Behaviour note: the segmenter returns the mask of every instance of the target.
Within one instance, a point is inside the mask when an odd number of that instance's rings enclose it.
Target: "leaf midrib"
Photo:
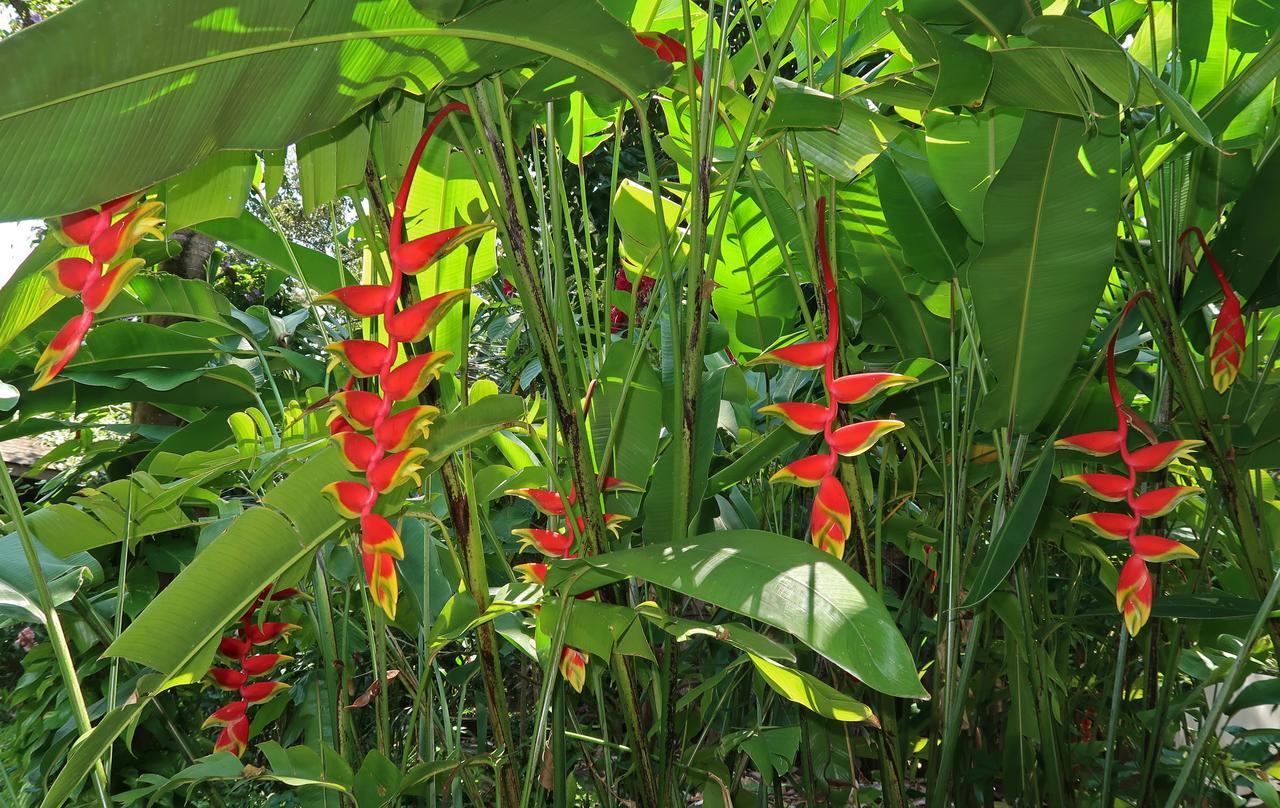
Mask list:
[[[1062,125],[1061,119],[1055,119],[1054,130],[1048,146],[1042,185],[1037,202],[1035,223],[1029,245],[1027,281],[1024,287],[1023,298],[1017,337],[1015,344],[1016,351],[1010,389],[1010,421],[1017,411],[1017,403],[1019,395],[1021,372],[1024,356],[1024,346],[1029,322],[1029,312],[1033,282],[1036,276],[1036,261],[1044,218],[1044,213],[1056,152],[1057,143]]]

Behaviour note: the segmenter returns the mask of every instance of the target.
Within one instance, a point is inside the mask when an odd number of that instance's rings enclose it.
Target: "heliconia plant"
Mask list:
[[[264,703],[290,687],[289,683],[269,680],[254,680],[268,675],[293,658],[284,654],[260,652],[260,648],[285,637],[299,626],[277,621],[257,622],[257,614],[264,604],[282,601],[302,595],[297,589],[287,588],[273,591],[270,586],[261,592],[241,618],[236,629],[219,640],[217,654],[235,667],[216,665],[207,672],[215,687],[235,693],[238,697],[207,717],[201,728],[218,727],[222,728],[213,748],[215,752],[227,751],[238,757],[244,753],[250,738],[250,721],[247,714],[248,707]]]
[[[454,305],[471,293],[467,289],[448,290],[403,307],[401,303],[406,276],[416,275],[459,246],[489,230],[490,224],[472,224],[448,228],[407,242],[403,241],[405,208],[415,172],[431,136],[450,113],[467,110],[465,104],[450,103],[435,114],[416,145],[394,202],[389,239],[390,279],[388,284],[364,284],[342,287],[322,297],[316,302],[338,305],[357,317],[370,318],[379,339],[346,339],[326,346],[333,357],[332,367],[345,366],[351,377],[342,391],[334,395],[329,427],[348,469],[364,476],[364,482],[340,481],[323,489],[343,517],[359,521],[361,557],[372,600],[393,620],[399,591],[395,560],[404,558],[403,543],[391,519],[396,509],[380,502],[380,497],[409,481],[421,485],[419,473],[426,450],[414,444],[425,438],[438,410],[430,405],[410,404],[428,384],[438,377],[451,352],[434,350],[408,357],[408,349],[425,339]],[[376,379],[376,391],[356,388],[357,380]]]
[[[1208,245],[1203,231],[1197,227],[1189,227],[1179,238],[1184,247],[1186,238],[1194,234],[1223,293],[1223,301],[1213,325],[1207,353],[1209,373],[1215,390],[1220,393],[1225,392],[1238,376],[1244,357],[1244,350],[1247,337],[1240,302],[1234,290],[1230,285],[1221,267]]]
[[[163,220],[156,215],[164,206],[158,201],[140,202],[143,194],[135,192],[91,208],[59,217],[52,229],[57,238],[67,246],[87,248],[89,258],[74,256],[60,259],[45,269],[50,285],[58,293],[67,297],[79,295],[82,312],[64,324],[41,354],[36,365],[37,378],[30,389],[38,389],[50,383],[75,356],[96,315],[106,308],[144,264],[143,258],[128,257],[134,246],[147,234],[163,239],[161,228]]]
[[[559,531],[542,528],[517,528],[511,532],[520,539],[522,545],[535,550],[549,558],[577,558],[575,548],[580,544],[579,539],[585,529],[585,521],[580,517],[568,518],[570,509],[577,504],[577,491],[571,487],[569,495],[565,497],[549,489],[531,488],[509,489],[506,494],[524,499],[531,503],[537,511],[551,518],[566,518],[565,527]],[[558,664],[561,675],[578,693],[583,689],[589,656],[586,652],[566,645],[562,648]],[[544,584],[549,568],[545,562],[532,562],[514,566],[515,571],[525,583]],[[600,486],[601,493],[640,492],[643,488],[616,478],[604,476]],[[623,515],[606,513],[603,517],[605,527],[613,531],[630,518]],[[578,594],[578,599],[589,599],[594,593],[590,591]]]
[[[1134,450],[1128,448],[1130,426],[1147,435],[1151,430],[1131,409],[1121,395],[1117,380],[1115,354],[1118,327],[1107,344],[1107,382],[1117,422],[1115,430],[1074,435],[1057,440],[1054,446],[1081,452],[1098,459],[1118,453],[1125,470],[1124,474],[1096,472],[1065,476],[1062,481],[1079,486],[1095,498],[1108,502],[1125,502],[1128,512],[1092,512],[1073,516],[1072,521],[1083,525],[1104,539],[1127,542],[1131,554],[1121,568],[1115,594],[1117,608],[1130,635],[1136,635],[1149,619],[1153,603],[1153,582],[1146,563],[1199,557],[1193,549],[1178,541],[1161,536],[1141,533],[1142,520],[1166,515],[1188,498],[1202,492],[1195,486],[1168,486],[1139,493],[1137,474],[1161,470],[1185,457],[1204,442],[1197,440],[1178,440],[1159,442]],[[1119,316],[1121,323],[1146,292],[1141,292],[1129,300]]]
[[[801,486],[818,488],[812,511],[809,534],[815,546],[840,558],[851,531],[852,511],[844,486],[836,475],[839,458],[857,456],[869,450],[881,437],[904,426],[903,422],[892,419],[869,420],[837,426],[840,405],[855,405],[865,403],[886,390],[915,382],[915,377],[891,372],[870,372],[836,376],[840,331],[839,295],[829,257],[826,236],[826,199],[820,198],[817,204],[817,227],[816,250],[821,269],[826,313],[826,336],[821,342],[799,342],[766,352],[754,359],[751,364],[774,362],[804,369],[821,369],[826,403],[780,402],[761,408],[761,412],[778,417],[791,429],[805,435],[821,435],[826,450],[806,456],[785,466],[771,477],[770,482],[789,482]]]

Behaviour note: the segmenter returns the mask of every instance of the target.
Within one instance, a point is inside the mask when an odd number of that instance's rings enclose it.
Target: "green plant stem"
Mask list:
[[[1280,569],[1276,569],[1267,592],[1255,614],[1240,651],[1236,656],[1209,713],[1200,724],[1195,744],[1184,762],[1176,782],[1167,799],[1166,808],[1177,808],[1182,794],[1185,789],[1209,739],[1216,737],[1216,729],[1228,703],[1239,686],[1243,676],[1245,667],[1264,628],[1280,593]]]
[[[1119,645],[1115,662],[1113,685],[1108,718],[1108,726],[1105,744],[1105,757],[1100,806],[1111,805],[1111,798],[1116,739],[1124,685],[1124,676],[1129,638],[1127,630],[1122,627],[1120,631]]]
[[[15,528],[34,581],[39,602],[61,677],[71,703],[79,734],[83,737],[91,731],[92,726],[69,645],[40,562],[33,535],[28,524],[4,458],[0,454],[0,465],[4,465],[0,494],[3,498],[4,509]],[[102,762],[98,759],[95,763],[93,777],[100,802],[105,808],[109,806],[108,783]]]

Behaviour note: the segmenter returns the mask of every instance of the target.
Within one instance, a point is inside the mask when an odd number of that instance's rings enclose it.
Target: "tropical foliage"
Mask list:
[[[0,220],[43,220],[40,240],[0,286],[0,454],[34,441],[41,456],[0,477],[0,760],[6,805],[640,806],[853,805],[1280,805],[1279,590],[1280,229],[1276,225],[1280,6],[1258,0],[369,0],[356,4],[319,0],[82,0],[43,20],[25,3],[1,51],[0,115]]]

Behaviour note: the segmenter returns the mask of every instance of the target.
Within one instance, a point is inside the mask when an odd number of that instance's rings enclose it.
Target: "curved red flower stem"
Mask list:
[[[1115,329],[1107,344],[1107,378],[1110,395],[1117,418],[1117,433],[1119,437],[1119,454],[1126,467],[1129,481],[1126,496],[1126,502],[1133,520],[1129,528],[1128,540],[1131,546],[1138,532],[1140,521],[1136,516],[1138,511],[1136,503],[1137,472],[1127,445],[1127,438],[1130,424],[1125,409],[1125,404],[1118,388],[1115,354],[1116,344],[1121,326],[1138,301],[1151,295],[1150,291],[1144,289],[1133,295],[1126,304],[1118,317]]]
[[[384,391],[379,409],[373,421],[372,430],[375,435],[390,413],[393,402],[385,393],[389,376],[398,356],[400,344],[385,327],[396,311],[405,275],[395,260],[395,253],[403,242],[404,218],[407,201],[415,174],[425,149],[437,128],[450,113],[469,110],[464,103],[454,102],[444,106],[434,115],[421,136],[412,154],[403,180],[395,198],[389,243],[391,259],[391,277],[388,294],[383,313],[383,329],[387,339],[387,351],[378,375],[380,390]],[[384,457],[387,451],[380,441],[375,441],[375,447],[366,466],[366,479]],[[370,516],[377,500],[377,494],[371,486],[368,498],[361,510],[361,517]]]
[[[1224,294],[1228,296],[1233,295],[1233,291],[1229,284],[1221,267],[1209,247],[1204,233],[1197,225],[1186,228],[1179,238],[1179,243],[1185,246],[1185,239],[1190,233],[1195,235],[1204,255],[1208,262]]]
[[[817,218],[817,251],[821,269],[827,314],[827,333],[824,339],[828,349],[823,368],[823,380],[827,398],[827,418],[823,433],[825,442],[830,448],[839,406],[832,393],[835,381],[835,364],[840,332],[839,319],[838,292],[828,252],[826,226],[826,197],[820,197],[817,202],[816,210]]]

